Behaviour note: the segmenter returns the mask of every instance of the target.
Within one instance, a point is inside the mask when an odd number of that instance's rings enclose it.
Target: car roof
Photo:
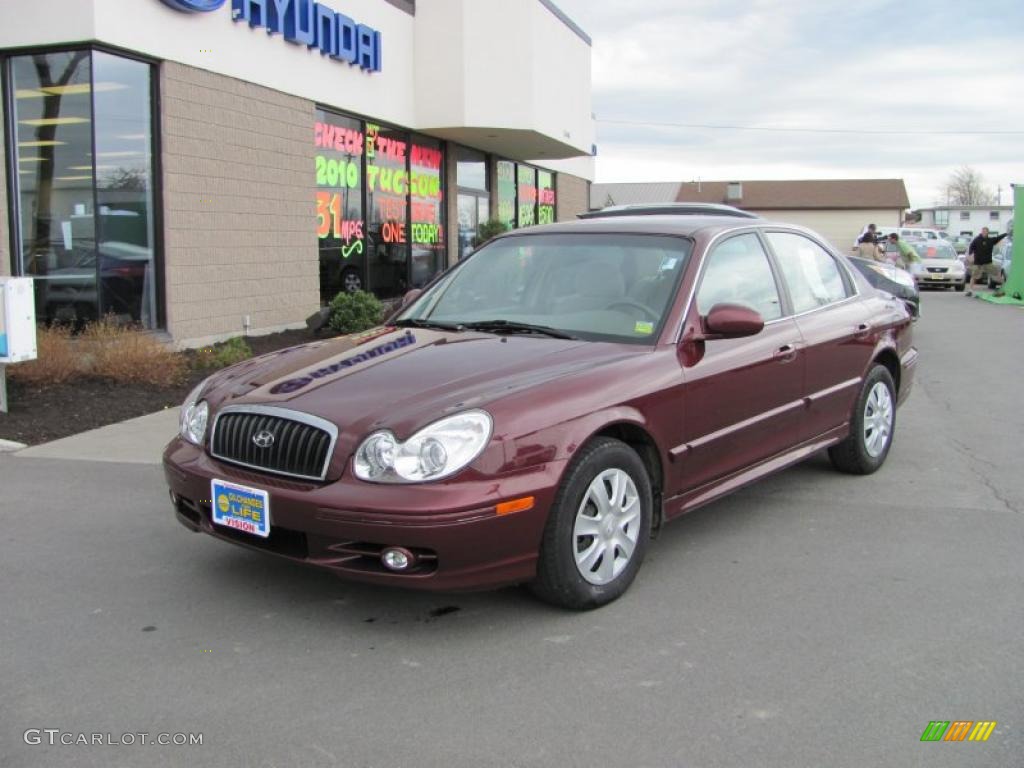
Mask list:
[[[761,218],[757,215],[729,205],[709,203],[656,203],[652,204],[636,204],[616,206],[610,206],[597,210],[577,214],[577,218],[584,219],[644,215],[680,215],[721,216],[747,218]]]
[[[542,234],[578,234],[587,233],[620,234],[624,233],[653,234],[694,237],[699,234],[710,236],[737,229],[754,227],[760,229],[768,227],[805,231],[803,227],[789,223],[772,221],[766,219],[719,215],[648,215],[602,217],[573,220],[513,230],[497,236],[501,238]]]

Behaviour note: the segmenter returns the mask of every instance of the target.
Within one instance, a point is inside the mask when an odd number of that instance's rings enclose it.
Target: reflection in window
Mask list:
[[[517,190],[518,196],[517,219],[519,227],[528,227],[537,223],[536,215],[537,195],[537,180],[535,168],[524,165],[517,165]]]
[[[361,122],[317,109],[314,134],[316,182],[316,209],[319,250],[321,302],[327,303],[340,292],[360,290],[366,288],[366,263],[362,193],[363,181],[362,161],[365,143]]]
[[[555,223],[556,218],[556,204],[553,174],[547,171],[537,170],[537,203],[537,220],[539,224]]]
[[[416,137],[411,145],[410,168],[411,225],[412,258],[410,279],[412,288],[422,288],[444,266],[445,244],[442,203],[443,199],[443,156],[440,141],[423,137]]]
[[[845,299],[847,295],[847,288],[835,259],[820,246],[804,236],[790,233],[773,232],[766,235],[775,253],[794,306],[794,312],[799,313]]]
[[[403,295],[409,288],[408,261],[409,248],[408,217],[409,210],[408,137],[405,132],[382,128],[371,123],[366,123],[366,147],[367,229],[366,237],[370,287],[376,295],[382,298],[391,298]]]
[[[154,260],[152,138],[150,99],[150,65],[101,52],[93,52],[95,136],[96,152],[96,178],[99,271],[101,284],[100,313],[130,318],[148,327],[154,327],[156,318],[156,281]],[[117,88],[100,88],[102,83],[117,83]]]
[[[457,173],[458,195],[457,199],[458,219],[458,258],[461,259],[471,251],[478,232],[479,225],[487,221],[489,214],[489,198],[486,168],[486,158],[484,154],[460,147],[457,152]]]
[[[484,154],[468,149],[459,147],[457,151],[457,185],[462,189],[467,191],[472,190],[476,191],[487,192],[488,188],[486,172],[486,159]]]
[[[12,57],[13,117],[16,125],[16,203],[20,214],[19,267],[22,274],[35,278],[37,315],[41,321],[83,322],[110,313],[120,320],[154,328],[157,323],[153,219],[153,186],[150,65],[108,54],[83,50]]]
[[[517,220],[516,207],[516,165],[510,161],[500,160],[496,162],[497,179],[498,219],[505,225],[506,229],[515,229]]]
[[[721,303],[741,304],[757,311],[767,321],[781,317],[781,305],[777,286],[766,255],[756,235],[748,234],[731,238],[716,246],[707,258],[705,269],[697,295],[698,309],[701,315],[706,315],[714,305]]]

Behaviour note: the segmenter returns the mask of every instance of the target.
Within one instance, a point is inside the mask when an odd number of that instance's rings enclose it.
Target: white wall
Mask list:
[[[538,132],[570,147],[579,155],[589,155],[595,138],[591,107],[591,47],[537,0],[428,0],[417,5],[416,36],[417,125],[424,128],[466,126]]]
[[[19,3],[12,0],[0,0],[0,48],[87,41],[95,37],[94,13],[91,0],[36,0],[26,3]]]
[[[94,39],[146,55],[189,65],[404,126],[415,127],[413,60],[414,18],[382,0],[323,0],[328,6],[380,31],[382,38],[382,71],[371,73],[322,56],[318,50],[288,43],[279,35],[268,36],[266,29],[232,21],[231,2],[210,13],[187,14],[173,10],[158,0],[32,0],[29,4],[0,0],[0,46],[34,45]],[[15,5],[19,6],[16,18],[9,10]]]
[[[929,209],[922,211],[923,216],[921,226],[935,226],[946,231],[952,235],[956,235],[962,232],[969,232],[974,235],[979,234],[982,227],[988,227],[991,232],[1001,233],[1006,231],[1009,223],[1013,218],[1013,208],[1004,206],[994,206],[990,208],[977,208],[949,209],[948,214],[948,222],[941,226],[934,224],[937,214],[943,214],[947,212]],[[991,220],[990,211],[999,211],[999,220]],[[966,212],[970,217],[966,220],[961,220],[961,212]],[[923,223],[926,221],[933,222],[928,224]]]

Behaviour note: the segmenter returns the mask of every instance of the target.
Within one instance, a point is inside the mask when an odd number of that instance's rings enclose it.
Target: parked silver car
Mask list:
[[[922,261],[910,264],[910,271],[919,288],[930,287],[952,287],[959,291],[963,291],[967,281],[967,274],[964,264],[959,258],[952,243],[941,239],[936,240],[918,240],[909,242]]]

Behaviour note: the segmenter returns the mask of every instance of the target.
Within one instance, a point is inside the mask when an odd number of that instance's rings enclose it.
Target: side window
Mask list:
[[[834,257],[813,241],[801,235],[775,232],[766,235],[776,255],[793,302],[795,312],[800,313],[842,300],[850,295],[840,269]]]
[[[766,321],[779,318],[781,314],[781,305],[777,286],[766,255],[757,236],[752,233],[731,238],[715,246],[706,258],[706,266],[697,296],[698,311],[704,316],[715,304],[726,302],[746,305],[758,311]]]

